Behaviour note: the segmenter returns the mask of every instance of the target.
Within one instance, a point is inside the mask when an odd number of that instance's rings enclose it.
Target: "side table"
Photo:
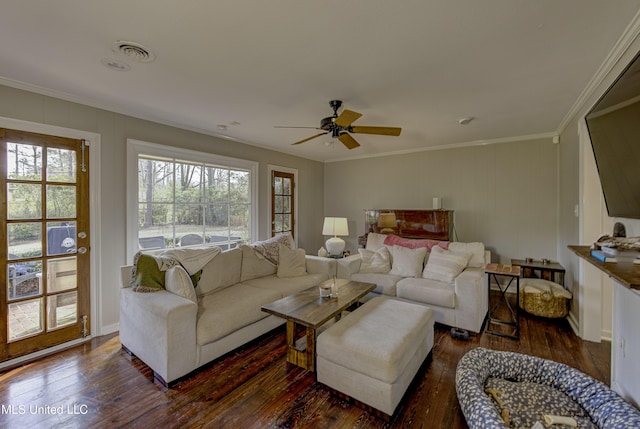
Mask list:
[[[536,272],[539,272],[539,278],[545,280],[552,281],[564,287],[565,268],[560,264],[556,262],[545,262],[537,260],[515,259],[511,259],[511,264],[519,266],[523,269],[522,274],[524,278],[536,277]]]
[[[521,273],[521,268],[520,266],[491,263],[485,267],[485,273],[487,274],[488,300],[489,311],[485,328],[486,333],[512,338],[519,339],[520,328],[519,325],[519,281]],[[491,280],[493,279],[499,288],[500,295],[496,303],[492,306],[491,299]],[[513,283],[515,279],[516,297],[516,302],[515,307],[511,305],[506,294]],[[492,329],[492,324],[506,325],[515,327],[513,333],[507,333]],[[509,313],[510,319],[498,318],[497,314],[499,310],[500,304],[504,304]],[[499,280],[499,277],[507,277],[508,283],[503,287]]]

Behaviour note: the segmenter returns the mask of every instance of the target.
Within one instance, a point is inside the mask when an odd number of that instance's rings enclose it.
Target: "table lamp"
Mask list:
[[[337,236],[349,236],[347,218],[331,217],[325,217],[324,220],[323,230],[322,235],[333,235],[325,242],[326,248],[330,256],[340,256],[345,248],[345,241]]]
[[[379,233],[386,234],[390,234],[394,233],[393,228],[397,227],[396,217],[395,213],[380,213],[377,224],[379,228],[382,228]]]

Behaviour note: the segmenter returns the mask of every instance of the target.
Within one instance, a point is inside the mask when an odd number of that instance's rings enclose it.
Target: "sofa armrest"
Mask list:
[[[336,271],[336,261],[335,259],[316,256],[314,255],[305,255],[306,263],[306,269],[308,273],[315,274],[326,274],[328,278],[334,278]]]
[[[120,291],[120,340],[123,345],[144,362],[167,383],[187,374],[196,368],[196,324],[198,305],[192,301],[164,290],[148,293],[134,292],[130,287],[123,287]],[[126,274],[125,269],[120,272]]]
[[[485,277],[484,268],[472,268],[468,267],[455,278],[454,282],[456,301],[455,313],[456,321],[456,327],[469,330],[476,333],[481,331],[488,309],[488,304],[487,287]]]
[[[337,260],[337,278],[347,279],[350,280],[352,275],[358,273],[360,269],[361,263],[361,254],[355,254],[344,258]]]

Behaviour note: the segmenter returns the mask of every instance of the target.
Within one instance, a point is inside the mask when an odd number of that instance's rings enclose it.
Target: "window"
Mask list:
[[[217,245],[225,249],[253,241],[257,235],[256,219],[257,207],[257,163],[193,151],[130,140],[129,145],[128,163],[135,166],[127,170],[138,173],[129,182],[129,225],[134,225],[130,246],[130,250],[176,247],[204,244]]]

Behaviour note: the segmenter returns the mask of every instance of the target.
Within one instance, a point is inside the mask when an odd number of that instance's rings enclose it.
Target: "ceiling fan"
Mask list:
[[[331,133],[332,138],[336,138],[341,142],[349,149],[353,149],[361,145],[349,134],[351,133],[372,134],[394,136],[399,136],[401,132],[401,128],[395,127],[357,126],[351,124],[363,115],[360,113],[345,109],[338,115],[337,111],[342,105],[342,100],[332,100],[328,103],[334,112],[333,116],[323,118],[320,122],[320,127],[297,127],[277,126],[274,128],[309,128],[323,130],[323,132],[293,143],[293,145],[300,144],[321,136]]]

